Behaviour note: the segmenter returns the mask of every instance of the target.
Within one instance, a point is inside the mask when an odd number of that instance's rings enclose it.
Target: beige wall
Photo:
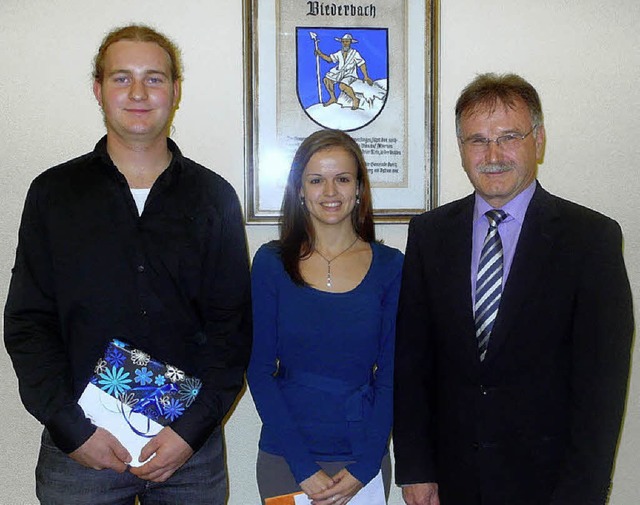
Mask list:
[[[636,0],[542,0],[535,2],[528,0],[443,0],[441,9],[440,108],[440,195],[442,204],[469,192],[470,187],[459,163],[454,136],[452,109],[459,90],[479,71],[515,71],[525,76],[539,89],[545,111],[548,142],[545,161],[540,170],[540,180],[548,190],[598,209],[620,221],[625,232],[626,259],[636,301],[640,299],[640,178],[636,172],[640,154],[640,36],[640,3]],[[244,191],[243,138],[242,8],[240,0],[109,0],[0,0],[0,183],[2,199],[0,218],[0,304],[4,303],[16,242],[16,232],[25,193],[31,179],[48,167],[90,150],[103,131],[98,108],[90,91],[90,60],[103,34],[113,26],[133,21],[151,23],[174,37],[183,48],[186,65],[183,100],[175,121],[175,137],[185,154],[224,175],[241,195]],[[6,352],[0,349],[0,445],[3,456],[0,463],[0,505],[35,504],[33,476],[40,426],[23,410],[16,392],[16,381]],[[231,488],[230,505],[251,505],[259,503],[254,483],[254,460],[260,423],[247,393],[226,428]],[[640,465],[640,371],[633,374],[625,424],[611,501],[614,505],[640,504],[640,489],[635,481]],[[404,248],[406,225],[379,226],[379,233],[388,244]],[[249,226],[247,231],[252,251],[276,234],[275,226]],[[390,503],[401,504],[397,488]]]

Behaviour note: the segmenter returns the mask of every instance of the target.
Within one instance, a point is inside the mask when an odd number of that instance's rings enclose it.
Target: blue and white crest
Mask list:
[[[297,71],[296,87],[299,101],[304,111],[311,120],[323,127],[351,131],[359,129],[371,123],[382,111],[387,101],[389,80],[388,33],[386,28],[328,28],[296,27],[296,49]]]

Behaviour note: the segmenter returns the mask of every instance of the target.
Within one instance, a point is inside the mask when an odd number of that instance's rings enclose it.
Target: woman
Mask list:
[[[263,424],[257,465],[258,483],[262,499],[303,490],[313,501],[314,505],[345,504],[382,469],[388,497],[390,467],[387,447],[392,418],[392,400],[394,329],[403,256],[399,251],[375,242],[370,185],[362,152],[350,135],[336,130],[321,130],[305,139],[295,154],[284,195],[279,241],[261,246],[254,259],[252,277],[254,322],[254,345],[248,373],[249,384]]]

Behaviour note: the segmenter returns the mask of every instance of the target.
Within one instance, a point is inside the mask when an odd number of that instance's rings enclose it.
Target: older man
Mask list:
[[[28,193],[19,234],[19,243],[5,314],[5,342],[15,368],[24,405],[45,426],[36,474],[38,496],[44,504],[133,504],[136,494],[143,503],[225,504],[226,481],[220,424],[241,388],[250,347],[250,287],[246,246],[239,203],[233,188],[219,176],[185,157],[166,134],[180,98],[181,67],[178,49],[167,37],[145,26],[132,25],[112,31],[104,39],[95,59],[93,92],[103,112],[107,132],[92,152],[44,172],[34,181]],[[77,403],[110,339],[122,339],[150,358],[175,365],[178,377],[194,376],[191,407],[146,443],[140,454],[131,454],[110,431],[94,426]],[[132,469],[128,465],[151,458],[147,463]],[[175,403],[171,420],[184,407]]]
[[[543,154],[545,132],[540,101],[536,90],[518,75],[480,75],[464,89],[456,105],[457,138],[463,166],[476,193],[417,217],[410,224],[397,326],[394,439],[397,482],[402,485],[407,505],[603,505],[607,496],[625,400],[633,325],[630,289],[623,260],[621,230],[616,222],[594,211],[549,194],[536,180],[537,164]]]

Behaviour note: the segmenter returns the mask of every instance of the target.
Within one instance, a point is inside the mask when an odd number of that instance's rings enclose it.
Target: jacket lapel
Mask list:
[[[477,345],[475,337],[475,326],[472,307],[470,275],[471,264],[472,234],[474,194],[460,201],[460,205],[452,209],[450,216],[441,222],[447,227],[442,229],[438,233],[441,238],[440,257],[438,263],[441,267],[441,283],[442,295],[453,329],[449,338],[459,338],[466,354],[473,362],[477,360]]]
[[[499,311],[493,328],[487,353],[484,363],[489,363],[497,356],[508,335],[512,335],[512,328],[518,319],[520,311],[523,305],[544,278],[545,267],[550,259],[557,228],[557,211],[553,197],[538,184],[526,214],[507,281],[501,299]]]

